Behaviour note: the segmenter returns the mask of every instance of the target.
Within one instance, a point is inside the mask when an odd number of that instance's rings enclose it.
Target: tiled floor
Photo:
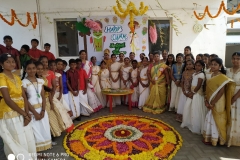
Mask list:
[[[103,109],[101,110],[97,113],[92,114],[91,117],[82,117],[82,121],[83,121],[104,116],[116,114],[125,114],[123,115],[129,114],[146,116],[154,118],[159,119],[169,124],[175,128],[181,135],[183,139],[183,145],[176,155],[173,159],[176,160],[233,160],[240,159],[240,147],[231,147],[229,148],[225,146],[218,146],[216,147],[204,145],[201,141],[203,136],[199,135],[193,134],[187,129],[182,129],[179,122],[175,121],[175,114],[172,112],[166,112],[162,114],[158,115],[148,114],[150,113],[145,113],[142,111],[138,109],[133,109],[132,111],[128,111],[126,106],[119,106],[115,108],[113,108],[113,113],[109,113],[109,112],[108,108]],[[58,158],[58,160],[72,160],[74,159],[65,155],[64,156],[65,151],[62,145],[64,134],[61,137],[57,138],[58,144],[52,149],[47,151],[48,153],[55,154],[55,156],[58,152],[59,156],[60,157],[54,156],[49,155],[50,160],[51,159]],[[79,123],[76,120],[75,124]]]

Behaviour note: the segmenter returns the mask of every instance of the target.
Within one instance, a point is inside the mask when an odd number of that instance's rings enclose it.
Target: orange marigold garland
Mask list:
[[[3,16],[4,15],[0,14],[0,18],[6,23],[11,26],[13,26],[15,22],[15,19],[21,26],[25,27],[29,26],[30,22],[31,23],[33,28],[36,29],[37,23],[37,15],[34,11],[34,19],[32,22],[31,16],[29,12],[26,13],[27,19],[27,20],[26,24],[23,24],[19,19],[16,14],[15,10],[11,9],[11,21],[6,20]]]
[[[206,15],[206,14],[211,18],[217,18],[220,14],[222,11],[222,10],[229,15],[233,15],[237,13],[238,10],[240,10],[240,2],[238,5],[236,9],[234,11],[234,8],[231,12],[227,10],[227,7],[226,9],[225,4],[223,0],[222,3],[221,3],[219,8],[217,14],[213,16],[210,12],[209,10],[209,6],[206,6],[204,12],[202,16],[198,16],[195,10],[194,13],[195,17],[199,20],[202,20]]]
[[[64,139],[64,147],[69,154],[76,159],[84,159],[93,160],[97,159],[112,160],[120,159],[125,160],[134,160],[139,159],[143,160],[156,159],[172,159],[173,157],[182,145],[182,139],[178,132],[174,128],[163,122],[159,120],[151,118],[132,115],[131,116],[119,115],[111,115],[113,116],[101,117],[81,123],[75,128],[73,132],[66,135]]]

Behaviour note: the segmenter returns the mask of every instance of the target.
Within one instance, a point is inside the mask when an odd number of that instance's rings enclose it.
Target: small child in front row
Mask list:
[[[56,90],[53,98],[53,102],[54,104],[58,109],[61,115],[63,121],[66,127],[66,131],[69,132],[73,131],[74,125],[70,116],[68,113],[70,111],[69,104],[67,104],[65,100],[62,97],[63,86],[62,83],[62,76],[61,74],[56,72],[56,64],[54,60],[50,60],[52,61],[49,61],[49,69],[54,72],[55,76],[56,86]],[[57,62],[60,63],[61,61]]]
[[[139,92],[138,83],[139,83],[138,80],[138,73],[139,71],[137,67],[138,66],[138,62],[135,60],[133,60],[132,63],[132,69],[130,71],[130,88],[134,90],[134,92],[131,97],[132,107],[138,107]]]
[[[171,99],[170,104],[169,111],[177,111],[177,108],[179,100],[179,95],[181,88],[181,84],[180,86],[182,75],[184,65],[183,60],[183,55],[182,53],[178,53],[176,56],[176,61],[178,62],[172,65],[171,73],[170,75],[172,80],[171,89]]]
[[[67,75],[66,71],[65,71],[68,64],[65,60],[62,60],[63,65],[62,66],[62,76],[63,90],[63,97],[66,102],[70,108],[69,94],[67,93],[69,92],[67,84]],[[70,111],[68,113],[70,116],[71,118],[73,115],[72,111],[69,107]]]
[[[129,58],[127,57],[125,57],[124,60],[124,65],[121,67],[120,72],[121,85],[121,89],[129,89],[130,85],[130,72],[132,69],[131,63]],[[123,104],[127,104],[128,102],[128,97],[126,96],[122,96],[122,102]]]
[[[147,73],[148,69],[148,66],[149,62],[147,57],[144,57],[142,61],[143,66],[142,67],[139,72],[139,95],[138,108],[141,109],[144,105],[149,95],[150,91],[149,86],[150,84]]]
[[[69,65],[70,69],[66,72],[67,78],[67,84],[69,92],[68,93],[69,97],[70,107],[72,111],[73,115],[71,118],[76,120],[79,121],[81,120],[80,113],[81,115],[80,110],[79,93],[79,78],[78,71],[76,69],[76,61],[74,59],[70,59],[69,61]]]
[[[107,70],[107,65],[105,61],[103,61],[100,63],[101,69],[99,73],[99,82],[101,90],[108,89],[112,88],[111,87],[110,77],[110,73],[108,69]],[[104,100],[104,104],[105,106],[109,106],[109,104],[108,104],[106,95],[103,94]],[[112,101],[112,107],[115,107],[114,98]]]
[[[55,71],[57,76],[57,73],[61,74],[62,88],[63,89],[61,89],[63,101],[62,103],[64,103],[64,105],[68,111],[68,113],[70,116],[70,117],[72,116],[72,112],[69,105],[70,104],[68,95],[67,80],[66,72],[64,70],[66,69],[67,63],[67,62],[59,58],[58,57],[55,61],[56,65],[57,70]]]
[[[87,91],[89,87],[88,88],[88,84],[90,84],[88,80],[88,77],[86,72],[82,67],[82,63],[81,59],[76,59],[77,69],[79,77],[79,99],[80,105],[81,115],[88,116],[93,112],[94,112],[93,108],[90,107],[93,107],[88,104],[88,93]],[[92,99],[90,100],[89,101],[93,101]]]

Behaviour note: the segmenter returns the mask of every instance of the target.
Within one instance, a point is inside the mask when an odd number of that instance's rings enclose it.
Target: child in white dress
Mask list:
[[[107,66],[105,61],[103,61],[100,63],[101,69],[99,73],[99,76],[100,86],[102,90],[106,89],[110,89],[111,87],[110,77],[110,73],[108,69],[107,70]],[[109,106],[109,103],[108,103],[106,95],[103,95],[104,99],[104,106]],[[112,101],[112,107],[115,107],[114,98]]]
[[[28,105],[23,104],[27,101],[20,77],[16,75],[12,74],[12,70],[14,70],[15,66],[15,61],[13,57],[9,54],[2,54],[0,57],[0,64],[1,62],[0,71],[0,95],[2,98],[0,101],[0,135],[4,143],[4,151],[6,156],[10,154],[16,155],[21,154],[27,159],[34,160],[38,157],[32,156],[35,154],[36,156],[36,149],[35,140],[32,128],[31,119],[29,113],[29,109]],[[9,104],[6,103],[8,100]]]
[[[190,93],[188,95],[187,101],[184,108],[183,115],[183,120],[181,125],[182,129],[183,127],[187,127],[188,129],[194,133],[200,134],[203,133],[203,128],[206,115],[207,111],[207,108],[206,108],[204,103],[203,86],[205,79],[204,71],[203,71],[205,66],[203,61],[201,60],[200,60],[195,63],[195,70],[196,70],[193,76]]]
[[[231,78],[236,84],[236,85],[233,97],[232,95],[231,108],[231,125],[229,129],[228,138],[229,136],[228,143],[228,147],[233,146],[240,146],[240,97],[239,99],[240,91],[240,52],[235,52],[232,56],[232,58],[233,68],[231,68],[227,69],[227,74],[226,72],[227,77]]]
[[[130,72],[132,69],[132,67],[130,63],[130,59],[127,57],[125,57],[124,60],[124,64],[121,68],[120,72],[121,82],[121,89],[129,89],[130,85],[130,76],[131,76]],[[122,98],[122,102],[123,104],[127,104],[128,103],[128,99],[127,96],[123,96]]]
[[[91,61],[93,65],[92,68],[92,75],[91,79],[92,83],[90,83],[94,86],[94,90],[96,95],[98,99],[102,105],[103,106],[105,106],[103,98],[103,95],[100,87],[98,74],[100,71],[100,66],[97,66],[96,64],[97,60],[95,56],[93,56],[92,58],[91,56]]]
[[[47,112],[45,110],[46,104],[46,100],[43,87],[44,81],[43,79],[36,78],[36,66],[32,60],[30,60],[26,62],[25,70],[28,76],[24,79],[22,80],[23,86],[27,95],[28,101],[31,106],[30,109],[32,116],[32,127],[35,139],[37,152],[43,151],[51,148],[52,144],[51,143],[51,136],[49,120]]]
[[[171,89],[171,99],[169,109],[169,111],[177,111],[177,108],[179,100],[179,96],[181,89],[181,82],[183,69],[184,65],[183,60],[183,55],[184,54],[180,53],[176,55],[176,61],[178,62],[172,65],[171,73],[170,75],[172,80]]]
[[[189,93],[191,89],[192,76],[195,71],[194,70],[194,61],[192,60],[188,60],[186,63],[186,70],[184,69],[185,71],[183,72],[181,84],[182,91],[180,91],[180,95],[177,109],[177,115],[176,120],[180,122],[182,122],[182,116],[185,104]]]
[[[54,93],[53,101],[54,105],[58,108],[59,112],[61,115],[63,121],[66,127],[66,131],[69,132],[73,131],[74,125],[70,116],[68,113],[70,110],[69,104],[67,104],[67,103],[63,97],[62,90],[63,92],[62,76],[61,74],[56,72],[56,65],[55,61],[49,61],[49,69],[54,72],[55,76],[56,86],[55,95]]]
[[[116,61],[116,56],[117,55],[113,54],[111,55],[112,63],[109,67],[110,76],[111,88],[114,89],[119,89],[120,87],[120,71],[122,64]],[[120,96],[114,96],[113,99],[115,101],[116,105],[121,105],[121,100]]]
[[[138,108],[141,109],[144,105],[148,97],[150,92],[149,85],[150,85],[149,80],[147,75],[148,67],[148,59],[149,58],[145,57],[143,59],[143,65],[141,69],[140,70],[138,78],[139,76],[139,95]]]
[[[133,67],[130,71],[130,88],[134,90],[134,92],[131,97],[132,107],[138,107],[139,92],[138,83],[139,83],[138,80],[138,73],[139,75],[138,71],[139,73],[138,67],[137,69],[138,64],[136,60],[133,60],[132,63],[132,67]]]

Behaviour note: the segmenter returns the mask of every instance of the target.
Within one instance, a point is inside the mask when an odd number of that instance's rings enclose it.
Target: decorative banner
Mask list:
[[[239,12],[240,8],[240,2],[237,6],[236,9],[232,8],[232,11],[227,11],[229,10],[225,7],[228,5],[225,5],[224,1],[222,1],[218,10],[217,14],[213,16],[210,12],[209,10],[209,6],[206,6],[204,12],[205,13],[201,16],[199,16],[196,12],[195,10],[194,13],[195,17],[199,20],[203,20],[203,19],[206,15],[206,14],[211,18],[217,18],[220,14],[222,11],[223,10],[226,14],[231,15],[233,15],[237,13],[238,10]]]
[[[37,15],[34,11],[34,18],[32,22],[32,20],[29,12],[26,13],[27,19],[27,20],[26,24],[22,23],[17,16],[17,13],[16,15],[15,10],[11,9],[11,21],[8,21],[8,20],[4,18],[2,14],[0,14],[0,19],[1,19],[6,23],[11,26],[13,26],[16,20],[21,26],[26,27],[30,25],[31,22],[33,29],[36,29],[37,23],[38,25],[37,19]]]
[[[110,49],[111,53],[112,54],[120,55],[118,54],[122,51],[128,58],[131,51],[135,52],[136,60],[140,60],[139,56],[141,52],[142,53],[148,54],[149,50],[148,45],[148,18],[140,16],[134,18],[135,31],[133,35],[130,31],[130,24],[128,19],[121,19],[116,16],[109,16],[105,17],[95,17],[85,18],[88,20],[92,19],[100,25],[102,29],[101,31],[95,31],[91,30],[90,36],[87,36],[87,43],[88,59],[95,55],[99,63],[103,58],[104,54],[103,52],[106,48]],[[82,47],[83,46],[82,41],[79,41],[79,47],[81,51]],[[82,38],[79,34],[79,39]]]

